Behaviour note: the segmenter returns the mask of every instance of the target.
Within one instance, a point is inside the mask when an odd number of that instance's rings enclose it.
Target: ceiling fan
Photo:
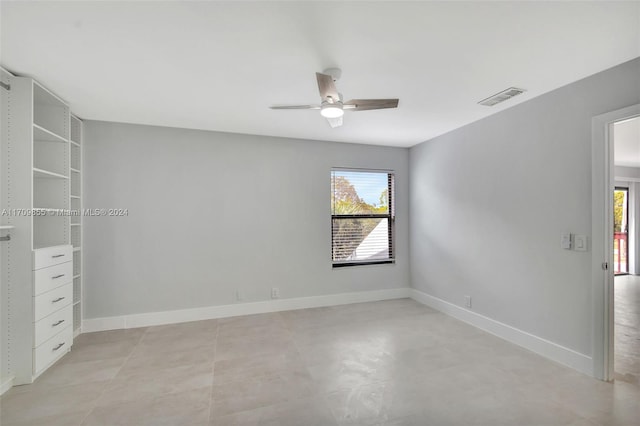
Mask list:
[[[320,110],[320,114],[326,118],[331,127],[335,128],[343,124],[343,115],[345,110],[359,111],[392,108],[397,108],[399,99],[354,99],[344,102],[342,96],[337,90],[334,83],[341,77],[341,70],[336,68],[331,68],[323,71],[323,73],[316,73],[317,81],[321,100],[321,104],[309,105],[276,105],[269,107],[272,109],[311,109]]]

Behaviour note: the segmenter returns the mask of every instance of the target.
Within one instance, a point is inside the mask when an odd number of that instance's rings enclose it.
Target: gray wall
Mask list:
[[[286,139],[134,125],[86,121],[85,125],[84,184],[85,208],[128,208],[128,217],[85,217],[84,253],[85,257],[85,319],[235,303],[235,290],[240,289],[246,302],[270,299],[270,287],[279,287],[282,298],[404,287],[409,286],[408,245],[408,149]],[[330,258],[330,168],[343,167],[392,169],[396,172],[397,206],[397,261],[395,265],[365,266],[332,270]]]
[[[410,175],[411,283],[416,289],[459,306],[464,306],[464,295],[470,295],[475,312],[533,334],[587,355],[591,353],[591,253],[562,250],[559,245],[562,231],[589,235],[591,228],[591,118],[595,116],[640,102],[640,59],[632,61],[564,87],[414,147],[410,151]]]

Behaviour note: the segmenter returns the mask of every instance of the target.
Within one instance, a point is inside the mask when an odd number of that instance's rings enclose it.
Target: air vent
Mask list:
[[[513,87],[507,89],[489,97],[478,102],[478,104],[488,106],[493,106],[497,104],[512,98],[525,92],[525,90]]]

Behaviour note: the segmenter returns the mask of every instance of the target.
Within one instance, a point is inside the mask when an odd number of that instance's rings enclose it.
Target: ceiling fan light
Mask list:
[[[326,118],[338,118],[343,116],[344,112],[341,106],[342,105],[330,104],[326,104],[322,106],[321,111],[321,115]]]

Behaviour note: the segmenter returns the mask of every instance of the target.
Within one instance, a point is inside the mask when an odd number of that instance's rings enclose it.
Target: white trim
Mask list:
[[[5,381],[0,382],[0,395],[2,395],[6,392],[13,387],[14,377],[10,377],[6,379],[3,380]]]
[[[499,337],[509,342],[525,348],[540,355],[584,373],[592,375],[593,361],[591,357],[503,323],[458,306],[415,289],[410,289],[411,298],[423,304]]]
[[[82,324],[82,333],[119,329],[124,329],[211,319],[292,310],[366,302],[406,298],[410,297],[410,288],[402,288],[388,289],[307,297],[282,299],[227,305],[222,305],[188,309],[137,314],[103,318],[85,319]]]
[[[368,172],[375,173],[380,173],[395,174],[395,171],[391,169],[385,169],[365,168],[343,167],[332,167],[331,172],[337,171],[354,172],[360,172],[364,173]]]
[[[613,313],[613,251],[612,218],[613,204],[614,166],[613,143],[611,143],[611,128],[613,123],[640,115],[640,103],[628,107],[593,117],[592,122],[592,276],[592,292],[593,308],[592,331],[593,376],[603,380],[613,380],[613,328],[614,324]],[[603,262],[609,262],[609,269],[605,272],[601,266]]]

